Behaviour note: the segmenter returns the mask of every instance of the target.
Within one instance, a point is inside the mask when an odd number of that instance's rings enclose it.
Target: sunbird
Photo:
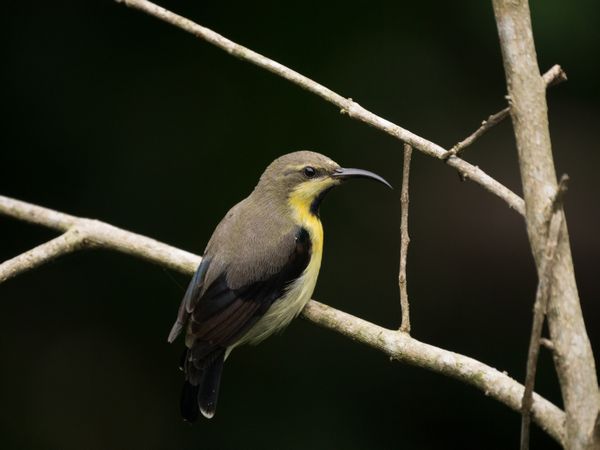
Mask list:
[[[319,206],[326,193],[349,178],[361,177],[376,180],[391,188],[390,184],[377,174],[361,169],[343,168],[325,155],[309,151],[298,151],[278,157],[267,167],[251,194],[232,208],[219,223],[207,245],[201,261],[183,297],[176,320],[167,339],[171,344],[186,326],[185,349],[180,364],[185,376],[181,397],[181,414],[186,421],[194,422],[200,414],[211,419],[215,413],[224,362],[235,347],[244,344],[257,344],[273,334],[284,329],[302,310],[312,296],[320,269],[323,247],[323,230],[319,215]]]

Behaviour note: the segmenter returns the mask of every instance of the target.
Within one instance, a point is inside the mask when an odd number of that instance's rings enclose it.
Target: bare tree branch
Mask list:
[[[511,110],[511,116],[516,139],[526,208],[526,221],[529,240],[540,276],[546,245],[548,211],[551,206],[557,187],[556,174],[553,159],[548,122],[544,80],[540,75],[532,32],[529,6],[527,0],[493,0],[493,4],[503,58]],[[554,357],[566,413],[567,437],[567,449],[583,449],[600,446],[599,442],[587,442],[595,439],[592,432],[600,404],[600,398],[594,358],[583,320],[575,278],[566,223],[563,217],[560,240],[557,247],[553,281],[547,317],[552,341],[555,347]]]
[[[199,256],[165,244],[144,236],[130,232],[96,220],[77,217],[0,195],[0,214],[30,223],[65,232],[75,228],[85,236],[85,246],[90,247],[95,246],[135,256],[183,273],[193,273],[201,260]]]
[[[386,329],[317,302],[311,300],[303,312],[304,317],[317,324],[335,331],[381,351],[396,360],[440,373],[472,385],[514,410],[519,411],[524,387],[509,376],[474,359],[420,342],[403,333]],[[75,227],[86,234],[82,245],[104,248],[128,254],[191,275],[201,261],[200,257],[149,238],[123,230],[102,222],[76,217],[0,195],[0,214],[62,231]],[[533,394],[532,419],[560,444],[564,442],[564,413],[557,407],[539,395]]]
[[[510,110],[509,106],[496,113],[490,115],[486,120],[482,121],[481,126],[466,138],[453,146],[444,156],[447,158],[451,156],[460,156],[465,148],[471,145],[488,131],[496,125],[500,123],[509,115]]]
[[[463,179],[471,179],[488,191],[502,199],[513,209],[524,215],[524,204],[522,199],[506,187],[488,175],[482,170],[455,156],[447,157],[444,148],[413,133],[367,110],[349,98],[345,98],[324,86],[293,70],[277,62],[232,41],[219,34],[188,19],[146,0],[115,0],[130,7],[144,12],[179,28],[225,51],[231,55],[255,65],[285,79],[318,96],[338,107],[343,114],[372,126],[392,136],[409,144],[413,147],[430,156],[444,161],[459,172]]]
[[[0,264],[0,283],[1,283],[28,270],[32,270],[51,260],[63,255],[73,252],[82,248],[84,236],[77,228],[71,228],[70,230],[54,239],[32,249]]]
[[[412,147],[408,144],[404,144],[403,173],[401,192],[401,225],[400,223],[401,234],[399,280],[399,284],[401,307],[402,317],[400,331],[410,333],[411,328],[410,321],[409,300],[407,290],[407,284],[406,267],[408,247],[410,242],[408,230],[409,187],[410,166],[412,153]]]
[[[510,107],[506,107],[500,111],[490,115],[486,120],[482,121],[481,126],[466,138],[455,145],[445,153],[444,158],[448,158],[451,156],[460,156],[465,148],[471,145],[488,131],[496,125],[502,122],[510,114]],[[559,65],[553,65],[543,76],[543,78],[547,88],[555,85],[567,80],[566,74]]]
[[[551,213],[547,236],[548,235],[544,257],[541,262],[540,273],[534,306],[534,315],[529,347],[526,369],[525,388],[522,401],[521,439],[520,444],[521,450],[529,450],[529,444],[531,409],[539,351],[541,343],[543,325],[551,290],[556,250],[560,236],[563,218],[562,209],[562,201],[567,188],[568,176],[562,176]]]
[[[395,360],[411,365],[427,369],[462,381],[478,388],[487,395],[499,401],[515,411],[519,411],[524,387],[505,374],[471,358],[418,341],[407,334],[384,328],[312,300],[305,308],[303,312],[304,317],[319,325],[333,330],[385,353]],[[563,436],[560,431],[563,426],[564,415],[557,415],[552,404],[552,413],[544,399],[542,408],[542,398],[534,393],[533,412],[533,419],[550,435],[561,444],[564,444]]]

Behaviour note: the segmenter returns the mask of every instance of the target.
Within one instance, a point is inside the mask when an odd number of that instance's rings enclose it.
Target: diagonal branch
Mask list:
[[[448,158],[451,156],[460,156],[465,148],[471,145],[488,131],[496,125],[502,122],[505,118],[509,116],[510,111],[510,107],[505,107],[505,108],[489,116],[486,120],[482,121],[481,126],[470,135],[447,151],[444,157]],[[546,88],[553,86],[567,80],[566,74],[559,65],[553,65],[543,76]]]
[[[285,79],[318,96],[338,107],[343,114],[367,124],[405,142],[429,156],[442,160],[458,171],[463,179],[471,179],[488,191],[502,199],[513,209],[524,215],[524,202],[519,196],[477,167],[472,165],[456,156],[447,157],[446,152],[444,148],[409,131],[367,110],[349,98],[345,98],[326,87],[295,71],[277,62],[232,41],[219,34],[188,19],[172,12],[147,0],[115,0],[132,8],[139,10],[177,27],[225,51],[231,55],[255,65]]]
[[[397,361],[436,372],[464,382],[475,387],[514,410],[519,412],[523,391],[523,386],[507,375],[474,359],[418,341],[405,333],[386,329],[313,300],[304,309],[303,316],[310,321],[381,351]],[[558,414],[555,406],[549,403],[537,394],[534,394],[532,414],[535,422],[558,442],[562,444],[564,437],[562,433],[564,416],[562,412]]]
[[[0,283],[1,283],[22,273],[36,268],[60,256],[74,252],[84,247],[84,234],[79,231],[75,226],[65,233],[51,240],[0,264]]]
[[[383,352],[393,359],[430,370],[460,380],[477,388],[515,411],[519,411],[524,387],[509,376],[472,358],[423,343],[395,330],[389,330],[312,300],[303,311],[304,318],[317,324],[335,331]],[[82,247],[91,246],[114,250],[144,259],[189,275],[193,273],[200,262],[200,257],[149,238],[123,230],[102,222],[72,216],[0,195],[0,214],[62,231],[74,228],[84,230],[85,238],[82,242]],[[534,393],[532,409],[533,420],[559,443],[564,443],[564,413],[552,403]]]
[[[409,185],[410,167],[412,153],[412,149],[410,145],[404,144],[403,175],[401,191],[401,235],[399,279],[399,283],[401,307],[402,317],[400,331],[410,333],[411,328],[410,324],[409,301],[407,289],[407,282],[406,269],[407,255],[410,238],[408,232]]]
[[[556,249],[560,238],[563,219],[562,208],[563,198],[567,188],[568,176],[564,174],[560,182],[552,209],[548,229],[548,235],[544,257],[541,262],[539,279],[534,306],[534,315],[529,347],[526,370],[525,389],[523,394],[521,411],[522,415],[521,428],[521,437],[520,450],[529,450],[529,442],[531,414],[531,410],[539,350],[542,338],[542,329],[549,299],[555,262]]]

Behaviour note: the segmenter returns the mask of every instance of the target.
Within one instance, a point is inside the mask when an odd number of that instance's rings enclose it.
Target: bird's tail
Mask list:
[[[215,414],[221,378],[225,356],[225,349],[212,354],[202,362],[203,364],[198,365],[188,359],[188,348],[184,353],[182,367],[185,373],[186,379],[182,391],[180,407],[182,416],[186,421],[193,422],[198,418],[199,413],[208,418],[212,418]]]

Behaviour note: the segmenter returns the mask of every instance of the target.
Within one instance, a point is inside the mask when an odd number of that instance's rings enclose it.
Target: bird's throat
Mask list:
[[[317,217],[319,216],[319,207],[325,195],[338,183],[330,178],[324,178],[320,180],[310,181],[301,184],[294,189],[289,196],[288,201],[293,210],[301,215],[307,213]]]
[[[319,209],[321,202],[325,196],[333,187],[334,186],[330,186],[317,195],[312,201],[309,209],[312,214],[318,217],[319,217]]]
[[[311,239],[313,252],[321,253],[323,241],[323,229],[318,215],[315,210],[318,212],[319,195],[309,195],[301,190],[296,190],[288,197],[288,203],[291,210],[293,221],[300,227],[305,229],[308,233]]]

